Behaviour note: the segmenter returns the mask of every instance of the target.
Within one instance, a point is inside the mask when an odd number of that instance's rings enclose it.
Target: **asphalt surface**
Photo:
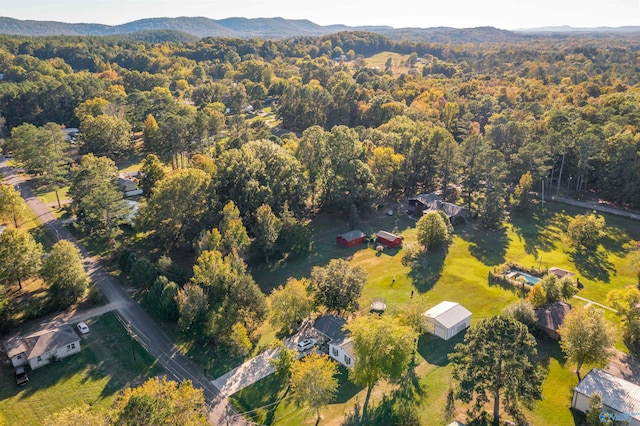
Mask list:
[[[36,197],[27,183],[6,164],[7,159],[0,159],[0,170],[6,182],[12,184],[19,191],[29,207],[53,237],[70,241],[78,247],[83,257],[85,268],[91,280],[98,286],[107,302],[113,306],[123,321],[131,327],[137,341],[155,357],[171,378],[178,381],[191,380],[194,386],[203,389],[209,410],[209,422],[214,425],[250,425],[247,421],[235,411],[228,401],[196,365],[183,355],[155,321],[130,297],[117,280],[104,271],[97,257],[91,256],[87,251],[61,223],[44,203]]]

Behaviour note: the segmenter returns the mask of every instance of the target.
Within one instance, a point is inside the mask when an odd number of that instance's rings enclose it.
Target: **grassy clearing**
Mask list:
[[[386,62],[390,57],[392,61],[392,71],[394,75],[398,75],[406,73],[410,70],[410,67],[406,66],[406,62],[410,55],[404,55],[392,52],[381,52],[372,56],[365,58],[366,67],[377,68],[384,70]]]
[[[14,381],[12,368],[3,363],[0,369],[0,409],[9,425],[33,425],[42,424],[45,418],[65,407],[79,405],[85,403],[101,409],[106,409],[114,402],[118,392],[125,387],[142,383],[147,377],[158,374],[160,370],[155,361],[141,346],[135,343],[136,361],[132,360],[131,345],[128,335],[113,314],[107,314],[88,322],[91,332],[83,337],[81,352],[53,364],[29,372],[30,380],[29,384],[22,388],[17,387]]]
[[[402,265],[402,251],[386,250],[381,254],[364,245],[346,249],[335,244],[335,236],[351,229],[343,219],[319,218],[314,222],[313,248],[310,257],[274,265],[253,267],[252,273],[267,295],[272,288],[285,282],[288,277],[307,277],[313,266],[324,266],[333,258],[348,258],[352,265],[364,268],[369,276],[360,301],[363,312],[367,311],[371,299],[379,297],[386,299],[389,314],[396,315],[411,299],[411,293],[425,305],[425,310],[443,300],[459,301],[473,313],[472,323],[499,313],[520,295],[513,289],[487,285],[487,274],[493,268],[507,261],[513,261],[526,265],[548,267],[555,266],[576,272],[583,286],[578,295],[606,305],[607,292],[634,283],[636,278],[631,267],[631,257],[621,246],[628,241],[640,239],[640,223],[605,214],[607,225],[600,247],[595,253],[581,254],[572,248],[564,235],[569,220],[576,215],[586,213],[583,209],[552,203],[548,203],[523,216],[513,215],[503,229],[495,231],[486,230],[472,223],[458,227],[447,253],[428,253],[412,268]],[[439,425],[445,422],[443,409],[451,376],[447,356],[462,336],[448,342],[424,335],[419,342],[416,371],[421,383],[421,394],[416,398],[424,425]],[[564,357],[557,343],[544,340],[539,343],[539,358],[549,372],[543,388],[543,399],[527,416],[535,425],[579,424],[580,418],[569,410],[572,388],[578,383],[573,366],[565,365]],[[381,229],[401,233],[405,238],[405,244],[412,244],[416,240],[415,222],[403,215],[387,216],[381,213],[372,216],[355,227],[369,235]],[[274,383],[265,379],[233,397],[241,411],[273,403],[283,390],[274,388]],[[264,414],[264,424],[301,424],[316,421],[312,413],[301,416],[284,399],[271,415]],[[338,424],[343,414],[364,397],[356,393],[350,400],[336,402],[322,411],[323,424]],[[619,319],[613,312],[606,312],[607,318],[619,324]],[[464,419],[466,407],[457,405],[459,418]],[[573,306],[584,306],[587,302],[572,299]],[[627,351],[621,339],[615,347]],[[381,398],[382,391],[374,394],[373,403]]]

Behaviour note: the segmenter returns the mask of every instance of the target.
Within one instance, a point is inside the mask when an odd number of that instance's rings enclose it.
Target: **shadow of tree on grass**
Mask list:
[[[570,254],[570,259],[575,265],[579,273],[584,277],[591,280],[597,280],[602,282],[609,283],[611,274],[615,271],[615,266],[609,260],[606,252],[599,250],[595,252],[591,252],[576,250]]]
[[[509,242],[505,227],[495,230],[486,229],[480,226],[473,226],[469,224],[455,233],[470,243],[469,252],[476,258],[484,264],[490,266],[495,266],[504,263],[506,252]]]
[[[539,251],[551,251],[554,247],[554,233],[548,228],[554,221],[553,217],[545,211],[540,212],[533,212],[526,215],[514,216],[511,221],[512,226],[515,233],[524,243],[525,252],[530,255],[537,256]]]
[[[417,257],[411,264],[411,270],[408,274],[417,290],[422,293],[429,291],[435,284],[441,276],[445,259],[447,254],[447,249],[439,249],[421,253]]]

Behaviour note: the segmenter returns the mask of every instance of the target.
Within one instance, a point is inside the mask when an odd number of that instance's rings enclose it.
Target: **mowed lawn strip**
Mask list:
[[[306,277],[313,266],[325,266],[331,258],[348,258],[353,266],[360,266],[367,272],[368,280],[360,299],[361,313],[367,312],[372,298],[383,298],[387,304],[387,314],[396,315],[411,301],[411,295],[425,305],[425,310],[444,300],[459,302],[473,313],[472,324],[499,313],[520,295],[517,290],[488,284],[488,271],[507,261],[517,262],[527,266],[560,267],[577,273],[583,286],[578,294],[605,305],[607,291],[635,283],[630,254],[621,247],[631,239],[640,240],[640,223],[605,214],[607,226],[598,251],[590,254],[577,253],[565,236],[567,224],[575,215],[585,213],[584,209],[547,202],[543,208],[535,207],[530,213],[512,216],[502,230],[485,230],[476,222],[455,228],[454,237],[445,257],[442,251],[429,252],[413,269],[402,264],[403,250],[386,250],[381,253],[364,244],[349,249],[336,245],[335,236],[352,229],[345,221],[322,218],[314,221],[313,251],[309,257],[281,264],[253,268],[254,276],[267,294],[273,287],[284,283],[289,276]],[[426,425],[443,424],[447,390],[451,379],[451,369],[447,357],[456,342],[463,341],[460,335],[452,344],[430,336],[420,338],[416,369],[425,392],[418,402],[422,423]],[[543,386],[543,400],[526,416],[536,425],[574,424],[574,418],[570,409],[571,390],[578,382],[572,366],[565,365],[563,354],[556,342],[542,341],[538,349],[540,358],[548,370],[548,377]],[[415,222],[403,215],[387,216],[381,212],[354,227],[370,235],[380,229],[402,233],[405,245],[414,244],[416,239]],[[275,401],[265,399],[265,395],[273,396],[284,390],[256,384],[234,397],[243,400],[237,407],[247,410]],[[302,417],[285,400],[277,407],[275,416],[265,417],[266,424],[294,424],[302,418],[312,421],[312,413]],[[322,411],[323,422],[334,423],[357,402],[353,399],[333,404]],[[465,406],[457,401],[458,413],[464,418]],[[570,302],[576,307],[584,306],[585,302],[575,299]],[[606,313],[608,318],[619,323],[619,318],[614,313]],[[615,347],[625,349],[620,340]]]
[[[6,419],[9,425],[35,425],[42,424],[46,417],[68,406],[77,406],[84,403],[106,410],[114,401],[119,391],[128,386],[140,384],[149,377],[162,372],[155,360],[138,344],[133,342],[137,360],[133,360],[131,342],[126,330],[122,327],[113,314],[106,314],[93,320],[87,321],[91,332],[81,338],[81,352],[33,371],[28,371],[30,382],[24,387],[19,387],[15,384],[12,367],[3,363],[0,369],[0,411]]]

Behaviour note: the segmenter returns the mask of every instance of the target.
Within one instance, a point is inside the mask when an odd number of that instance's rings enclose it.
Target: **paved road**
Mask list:
[[[555,196],[544,199],[548,200],[562,203],[579,207],[583,207],[587,209],[594,210],[634,220],[640,221],[640,214],[630,211],[615,208],[599,204],[599,203],[591,201],[581,201],[568,198],[561,197]]]
[[[99,287],[108,303],[114,307],[124,322],[130,325],[138,340],[160,363],[168,374],[177,381],[191,380],[195,387],[202,388],[210,409],[209,419],[211,424],[218,425],[226,424],[231,425],[250,425],[243,417],[238,415],[228,401],[211,382],[192,362],[179,352],[177,348],[164,332],[148,315],[126,292],[114,278],[104,271],[100,264],[99,259],[90,255],[87,251],[59,221],[50,211],[48,207],[37,198],[22,178],[16,175],[3,158],[0,162],[0,170],[6,181],[18,189],[29,207],[51,234],[58,240],[64,239],[73,242],[80,250],[84,259],[84,265],[91,280]]]

